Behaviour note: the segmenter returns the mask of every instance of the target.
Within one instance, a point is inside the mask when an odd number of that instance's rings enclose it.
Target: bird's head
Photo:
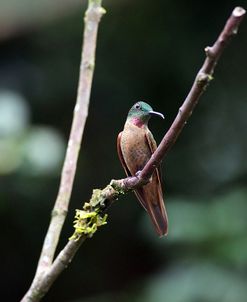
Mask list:
[[[141,127],[147,124],[149,120],[152,115],[156,115],[162,117],[164,120],[164,115],[161,113],[154,111],[150,105],[142,101],[135,103],[131,108],[128,114],[128,115],[127,119],[136,125],[136,126]]]

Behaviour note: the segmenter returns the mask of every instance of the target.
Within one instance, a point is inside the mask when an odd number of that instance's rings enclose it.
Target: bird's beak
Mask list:
[[[164,119],[165,118],[163,114],[155,111],[149,111],[149,114],[153,115],[157,115]]]

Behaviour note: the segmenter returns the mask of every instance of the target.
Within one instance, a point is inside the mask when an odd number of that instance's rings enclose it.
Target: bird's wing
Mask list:
[[[136,195],[141,203],[147,211],[152,221],[157,232],[161,236],[167,234],[168,226],[168,220],[166,210],[164,204],[164,202],[162,190],[160,178],[160,174],[158,169],[155,169],[154,173],[153,173],[151,181],[146,185],[142,187],[135,190]],[[157,148],[156,143],[150,131],[145,134],[147,144],[150,149],[152,155]]]
[[[151,132],[149,130],[146,135],[146,139],[150,149],[151,153],[153,154],[157,148],[157,145],[155,140]],[[161,165],[160,165],[157,167],[159,180],[162,184],[162,179],[161,175],[162,177],[161,170]]]
[[[133,176],[130,172],[126,164],[122,153],[121,146],[121,138],[122,132],[120,132],[117,139],[117,149],[119,158],[123,168],[124,168],[125,174],[126,172],[127,177],[129,177]],[[144,202],[142,202],[142,200],[141,196],[138,196],[138,192],[135,191],[136,194],[140,202],[145,210],[146,210],[146,206]]]
[[[144,186],[137,189],[135,189],[135,193],[138,199],[144,208],[148,213],[159,236],[166,235],[168,226],[168,221],[163,199],[163,196],[160,179],[160,175],[158,169],[155,169],[154,173],[153,173],[151,182]],[[122,153],[121,146],[121,133],[119,133],[117,141],[117,149],[119,158],[127,176],[134,176],[130,172],[126,164]],[[154,139],[150,131],[145,135],[146,143],[150,150],[150,154],[154,153],[157,147]]]

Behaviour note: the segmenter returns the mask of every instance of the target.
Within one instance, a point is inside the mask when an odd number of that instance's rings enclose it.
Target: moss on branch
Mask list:
[[[70,240],[78,240],[82,235],[90,239],[98,229],[100,227],[107,224],[107,214],[104,213],[107,208],[111,205],[113,201],[117,199],[119,195],[126,193],[122,186],[118,184],[118,181],[113,181],[103,189],[94,189],[92,196],[89,202],[85,202],[82,209],[76,209],[76,212],[73,226],[75,230],[73,234],[70,238]]]

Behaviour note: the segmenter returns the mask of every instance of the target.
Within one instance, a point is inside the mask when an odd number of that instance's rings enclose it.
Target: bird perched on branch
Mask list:
[[[122,165],[128,177],[129,176],[134,176],[143,169],[145,165],[157,148],[157,146],[152,134],[148,127],[148,122],[151,116],[156,115],[164,118],[163,114],[155,111],[146,103],[141,101],[133,105],[129,112],[124,126],[124,130],[118,135],[117,144],[118,155]],[[160,236],[166,235],[168,230],[168,222],[166,210],[164,204],[160,175],[159,169],[156,168],[149,183],[139,188],[135,189],[135,194],[142,205],[149,215],[157,233]]]

